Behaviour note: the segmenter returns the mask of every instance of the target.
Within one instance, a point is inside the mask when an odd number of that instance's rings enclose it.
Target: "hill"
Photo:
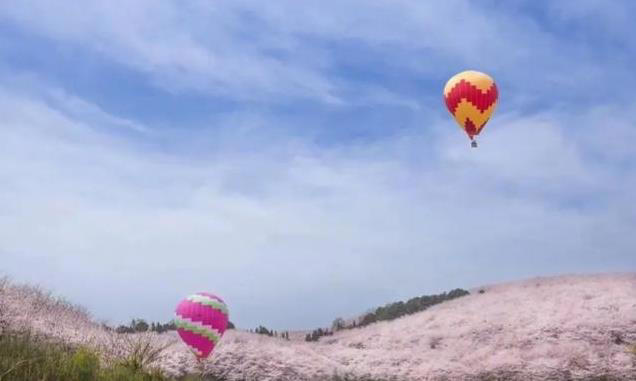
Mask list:
[[[605,376],[617,379],[636,379],[636,354],[629,352],[636,341],[636,274],[573,275],[532,279],[476,288],[469,295],[433,306],[423,311],[394,320],[374,323],[362,328],[339,331],[316,342],[289,341],[239,330],[229,330],[210,361],[205,364],[206,372],[231,380],[246,379],[271,380],[326,380],[337,374],[357,379],[362,378],[406,380],[439,380],[488,379],[486,375],[498,375],[505,379],[560,380]],[[98,348],[108,356],[121,356],[126,349],[124,337],[130,336],[109,331],[91,319],[87,312],[31,286],[6,283],[0,290],[0,320],[12,328],[26,327],[72,343],[89,345]],[[195,371],[196,365],[187,349],[179,342],[175,331],[162,334],[144,334],[156,345],[173,344],[161,354],[156,365],[170,375],[178,376]]]

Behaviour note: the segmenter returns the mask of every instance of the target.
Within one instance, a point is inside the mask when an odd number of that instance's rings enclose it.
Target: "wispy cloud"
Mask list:
[[[34,265],[43,259],[89,288],[73,288],[58,274],[51,283],[103,315],[122,319],[151,312],[158,318],[164,318],[167,303],[192,289],[213,287],[234,303],[238,322],[251,326],[264,319],[278,326],[320,324],[340,313],[355,313],[380,300],[409,296],[423,289],[461,286],[495,277],[532,275],[538,271],[610,270],[629,265],[629,234],[616,241],[617,233],[634,227],[634,223],[611,209],[613,197],[633,190],[607,187],[608,179],[628,186],[623,173],[613,175],[596,166],[589,166],[577,143],[563,138],[562,121],[552,116],[535,119],[501,116],[503,126],[493,131],[478,152],[466,152],[464,141],[450,135],[429,144],[439,147],[434,162],[421,167],[399,157],[407,151],[418,157],[419,138],[388,140],[379,147],[367,146],[356,152],[309,147],[284,154],[267,152],[238,155],[228,152],[211,160],[193,157],[185,161],[170,155],[152,152],[94,129],[110,119],[87,114],[64,115],[57,107],[37,99],[15,97],[4,90],[0,102],[4,119],[2,133],[4,158],[2,162],[2,200],[1,237],[5,268],[36,281],[49,279],[49,267]],[[604,207],[591,209],[555,205],[579,194],[605,200]],[[310,307],[321,301],[332,303],[311,317],[297,313],[301,299]],[[130,290],[162,295],[143,305]],[[120,299],[123,306],[114,311],[98,300]],[[536,130],[534,143],[523,138],[530,127]],[[601,253],[597,250],[612,241],[614,249]]]
[[[178,92],[193,90],[233,97],[279,102],[289,97],[308,97],[330,103],[348,102],[343,96],[352,81],[340,72],[352,50],[391,71],[402,71],[406,77],[429,76],[439,79],[467,66],[483,68],[492,73],[507,87],[533,94],[548,86],[553,90],[572,95],[571,87],[585,80],[612,81],[629,75],[629,66],[599,53],[601,48],[545,27],[542,21],[577,23],[586,22],[591,12],[603,16],[593,24],[610,32],[598,34],[619,39],[628,25],[622,14],[628,14],[629,3],[601,4],[587,1],[585,7],[564,2],[533,14],[510,8],[502,14],[497,6],[479,6],[469,2],[421,3],[409,1],[380,1],[371,5],[363,1],[299,3],[291,1],[268,3],[250,1],[208,2],[86,2],[80,7],[45,1],[27,1],[0,8],[0,17],[52,39],[96,51],[120,64],[134,68],[162,88]]]
[[[26,1],[0,7],[0,23],[46,40],[52,62],[57,58],[53,47],[92,51],[91,59],[128,68],[135,82],[103,97],[73,91],[74,68],[62,68],[65,74],[52,81],[45,65],[18,65],[9,60],[0,67],[0,183],[0,269],[54,288],[89,307],[99,316],[123,320],[135,316],[168,319],[172,306],[185,292],[212,288],[227,298],[238,325],[298,328],[327,323],[338,314],[355,314],[377,304],[422,293],[540,274],[636,268],[632,252],[636,213],[630,200],[636,189],[633,142],[636,121],[630,113],[631,67],[624,60],[635,48],[619,36],[627,22],[613,14],[630,5],[614,1],[593,24],[611,31],[597,35],[598,41],[616,41],[614,60],[594,46],[559,30],[559,19],[581,28],[601,3],[590,2],[575,14],[566,2],[541,9],[511,5],[485,6],[470,2],[422,3],[406,1],[355,2],[125,2],[69,4]],[[441,87],[450,74],[469,66],[493,73],[501,88],[500,105],[477,150],[468,150],[466,140],[442,107]],[[163,115],[160,106],[182,98],[171,119],[154,124],[145,115]],[[203,116],[188,118],[184,106],[195,93],[202,96],[194,106]],[[159,106],[135,113],[138,101],[153,98]],[[77,61],[77,66],[103,75],[94,62]],[[11,44],[0,44],[0,56],[16,53]],[[151,91],[134,86],[147,81],[158,87]],[[126,116],[113,106],[128,101]]]

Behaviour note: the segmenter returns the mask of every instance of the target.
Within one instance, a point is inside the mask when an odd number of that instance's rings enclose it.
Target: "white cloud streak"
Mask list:
[[[210,290],[224,296],[238,325],[249,326],[264,323],[275,328],[297,328],[325,324],[337,314],[354,314],[372,305],[422,293],[553,272],[606,271],[636,267],[632,251],[636,214],[631,199],[636,190],[633,142],[636,119],[623,111],[632,105],[609,101],[587,110],[562,106],[532,114],[516,114],[509,111],[555,87],[576,93],[624,75],[628,67],[618,60],[607,63],[589,58],[594,47],[564,43],[529,17],[507,18],[468,2],[423,3],[404,1],[303,3],[295,2],[83,2],[81,7],[70,3],[26,1],[0,5],[0,18],[63,44],[79,45],[147,75],[156,85],[174,92],[200,91],[238,99],[277,102],[301,97],[340,106],[354,104],[398,104],[423,113],[429,107],[381,86],[344,80],[335,73],[339,58],[329,44],[356,45],[387,58],[376,62],[407,73],[434,76],[469,64],[488,68],[509,92],[476,150],[467,150],[465,140],[448,119],[431,118],[426,135],[412,130],[390,139],[327,148],[283,135],[267,135],[281,123],[275,116],[239,111],[213,132],[189,131],[170,144],[194,148],[185,156],[155,148],[165,141],[162,133],[138,121],[117,116],[64,89],[50,89],[45,78],[3,80],[0,86],[0,270],[52,287],[87,306],[99,316],[121,320],[141,316],[163,321],[172,315],[172,302],[193,291]],[[203,138],[219,142],[203,155]]]
[[[38,98],[17,96],[5,88],[0,94],[2,158],[0,174],[0,239],[5,271],[48,285],[87,305],[99,316],[120,319],[151,314],[157,319],[167,318],[168,303],[194,290],[213,288],[231,303],[237,323],[250,326],[266,320],[279,327],[324,324],[337,313],[355,313],[382,300],[411,296],[427,289],[459,287],[496,278],[535,275],[537,271],[576,271],[611,270],[635,264],[629,253],[634,212],[627,200],[635,185],[633,171],[608,171],[606,166],[590,165],[581,151],[603,148],[616,153],[606,160],[621,160],[620,151],[610,150],[612,142],[563,137],[568,116],[546,115],[530,118],[504,114],[477,151],[467,151],[465,141],[451,131],[430,144],[438,149],[431,162],[419,167],[401,158],[405,151],[412,157],[422,150],[418,135],[382,142],[353,151],[306,146],[298,150],[237,155],[230,148],[212,158],[194,157],[184,158],[146,150],[121,137],[102,133],[111,119],[100,112],[64,114],[79,101],[64,96],[52,103]],[[594,196],[601,205],[595,208],[570,206],[566,203],[575,196]],[[604,110],[593,110],[591,115],[598,119]],[[627,132],[634,122],[622,120]],[[148,297],[148,304],[138,303],[140,297]],[[81,109],[95,109],[80,101]],[[525,136],[532,128],[534,140]],[[328,301],[330,308],[317,307]]]
[[[147,75],[156,85],[173,92],[199,91],[244,100],[281,102],[288,98],[308,98],[332,104],[353,103],[361,97],[368,98],[368,86],[360,86],[338,75],[337,68],[347,48],[337,50],[329,49],[328,45],[343,44],[373,52],[375,58],[390,70],[408,73],[413,76],[435,76],[447,69],[449,75],[463,67],[479,68],[491,73],[507,88],[524,89],[525,97],[541,98],[540,89],[549,86],[555,91],[568,93],[570,88],[593,78],[601,84],[618,80],[629,81],[631,65],[617,56],[598,58],[599,49],[579,40],[565,40],[543,28],[535,18],[510,8],[508,13],[498,13],[498,7],[479,6],[467,1],[425,3],[404,0],[368,2],[364,1],[300,2],[220,1],[158,2],[140,1],[83,2],[81,7],[50,1],[24,1],[0,6],[0,17],[54,40],[79,45]],[[627,3],[601,4],[588,1],[586,7],[564,2],[546,8],[547,20],[579,21],[592,13],[602,15],[594,24],[610,34],[597,33],[596,38],[617,38],[629,30],[629,25],[620,14],[629,14]],[[380,102],[384,99],[404,98],[386,89],[378,89]],[[402,103],[413,104],[416,100],[402,99]]]

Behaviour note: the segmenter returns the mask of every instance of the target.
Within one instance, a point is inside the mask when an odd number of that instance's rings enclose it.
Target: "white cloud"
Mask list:
[[[259,52],[257,47],[240,37],[245,24],[232,12],[232,8],[203,6],[195,2],[185,6],[181,3],[162,2],[86,2],[80,7],[52,2],[32,2],[28,1],[0,8],[0,14],[26,27],[55,40],[78,44],[103,54],[119,63],[133,68],[149,75],[154,82],[172,91],[195,90],[224,94],[228,92],[239,98],[253,98],[251,91],[256,90],[261,94],[290,93],[299,96],[314,96],[326,101],[338,101],[331,94],[330,85],[311,68],[294,65]]]
[[[108,133],[112,120],[119,120],[72,96],[62,96],[50,102],[32,95],[19,95],[5,87],[0,93],[0,151],[4,154],[0,166],[0,201],[0,245],[4,270],[23,278],[35,279],[86,305],[99,316],[121,319],[142,315],[167,320],[171,301],[192,290],[213,288],[233,303],[237,323],[250,326],[266,321],[277,327],[303,327],[324,323],[338,314],[356,313],[374,304],[439,288],[466,287],[474,283],[535,274],[539,271],[582,271],[623,268],[631,263],[629,248],[634,242],[628,231],[635,223],[628,195],[635,189],[633,171],[617,172],[602,166],[591,166],[583,153],[609,143],[564,138],[563,128],[569,117],[557,114],[526,117],[503,115],[484,133],[479,150],[472,150],[448,120],[430,127],[441,132],[426,143],[431,151],[424,153],[421,137],[414,135],[351,147],[321,148],[280,137],[269,143],[286,149],[267,148],[246,155],[236,139],[214,155],[182,157],[146,150],[132,141]],[[560,205],[581,194],[593,194],[602,204],[594,209]],[[313,318],[299,315],[299,303],[312,312]],[[602,117],[602,109],[590,111],[594,119]],[[148,304],[139,303],[139,295],[148,295]],[[608,186],[608,182],[623,185],[623,190]],[[320,301],[329,302],[330,308],[317,307]],[[68,109],[91,111],[67,113]],[[634,122],[621,120],[626,128]]]
[[[368,87],[341,79],[338,71],[341,55],[348,53],[347,46],[370,50],[377,64],[386,65],[386,70],[403,71],[413,76],[434,77],[446,69],[448,75],[464,67],[478,68],[492,73],[506,88],[523,90],[507,94],[510,101],[522,96],[541,97],[536,91],[538,86],[550,86],[561,93],[589,82],[591,77],[603,84],[618,80],[628,81],[631,67],[627,62],[596,59],[597,49],[577,40],[551,34],[527,14],[506,12],[465,1],[426,3],[411,1],[382,1],[373,3],[353,1],[301,2],[219,1],[163,2],[145,1],[83,2],[81,6],[48,1],[26,1],[0,6],[0,16],[51,39],[81,46],[101,53],[107,58],[146,74],[157,85],[174,92],[196,90],[244,100],[279,102],[289,96],[314,99],[334,104],[348,103],[366,95]],[[558,5],[550,14],[556,17],[576,17],[570,6]],[[371,97],[382,103],[387,97],[392,102],[398,96],[386,89],[378,89],[379,97]],[[600,14],[618,14],[621,7],[615,4],[601,8]],[[341,49],[327,49],[327,45],[346,44]],[[413,100],[405,99],[401,103],[413,104]],[[616,29],[616,36],[624,35]],[[591,8],[583,7],[576,12]]]

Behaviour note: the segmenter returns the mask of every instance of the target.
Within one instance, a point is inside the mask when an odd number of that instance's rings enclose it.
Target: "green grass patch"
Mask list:
[[[139,353],[133,360],[125,359],[117,365],[103,366],[97,353],[88,348],[71,346],[25,332],[11,332],[0,334],[0,381],[111,381],[172,381],[157,371],[147,370],[140,366]],[[203,379],[193,374],[182,380],[195,381],[202,381]]]

